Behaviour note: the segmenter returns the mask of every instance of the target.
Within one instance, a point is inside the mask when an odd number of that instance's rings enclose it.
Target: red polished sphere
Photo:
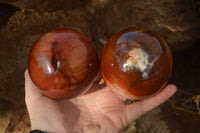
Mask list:
[[[87,91],[91,86],[94,82],[97,76],[99,69],[99,61],[97,52],[92,42],[82,34],[80,32],[70,29],[58,29],[49,32],[40,37],[35,43],[32,48],[29,54],[28,69],[31,78],[33,82],[36,86],[42,90],[42,93],[49,97],[57,99],[69,99],[77,96]]]
[[[172,55],[170,50],[167,44],[160,36],[155,33],[151,31],[146,29],[133,28],[129,28],[119,32],[115,34],[109,39],[104,48],[102,53],[101,60],[101,72],[104,79],[106,83],[114,92],[123,97],[129,99],[135,99],[135,100],[144,98],[152,95],[159,91],[165,85],[169,78],[171,74],[172,68]]]

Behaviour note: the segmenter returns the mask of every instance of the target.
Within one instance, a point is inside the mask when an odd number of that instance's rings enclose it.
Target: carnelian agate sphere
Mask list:
[[[32,48],[29,54],[29,58],[28,69],[30,76],[33,82],[36,86],[42,90],[42,93],[49,97],[57,99],[69,99],[77,96],[87,91],[91,86],[94,82],[96,78],[99,71],[99,61],[97,52],[92,42],[82,34],[80,32],[70,29],[58,29],[49,32],[40,37],[35,43]]]
[[[138,100],[152,95],[159,91],[165,84],[168,80],[170,76],[172,69],[172,56],[171,52],[166,43],[160,36],[155,33],[151,31],[146,29],[133,28],[129,28],[119,32],[115,34],[109,39],[104,48],[102,53],[101,60],[101,72],[104,79],[107,85],[115,92],[119,95],[125,98]]]

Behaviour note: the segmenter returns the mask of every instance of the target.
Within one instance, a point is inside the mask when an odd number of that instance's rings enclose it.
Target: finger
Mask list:
[[[175,85],[169,85],[164,88],[166,89],[164,89],[160,92],[154,96],[147,99],[145,99],[141,101],[128,105],[125,107],[124,114],[121,116],[126,118],[123,118],[124,122],[126,122],[126,124],[128,124],[135,120],[142,115],[146,113],[159,105],[163,103],[172,96],[174,95],[177,89]]]
[[[42,95],[39,89],[32,81],[29,75],[28,70],[26,70],[25,73],[25,100],[26,102],[30,100],[33,101],[30,99],[35,99]]]

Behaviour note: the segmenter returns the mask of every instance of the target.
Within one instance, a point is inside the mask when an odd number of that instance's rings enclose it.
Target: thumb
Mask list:
[[[128,124],[135,120],[142,115],[146,113],[159,105],[163,103],[167,100],[172,96],[174,95],[177,90],[176,86],[174,85],[169,85],[167,86],[160,92],[154,96],[140,101],[129,105],[127,106],[126,106],[123,116],[125,116],[125,119],[127,123]]]

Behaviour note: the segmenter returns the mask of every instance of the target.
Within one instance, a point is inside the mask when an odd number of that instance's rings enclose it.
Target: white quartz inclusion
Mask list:
[[[148,52],[147,54],[142,48],[135,48],[131,50],[128,53],[128,57],[124,64],[123,65],[123,69],[122,69],[124,72],[129,71],[134,69],[138,70],[142,72],[142,77],[145,79],[149,77],[148,75],[149,69],[148,71],[148,67],[152,65],[150,61],[149,63],[148,57],[149,58]]]

